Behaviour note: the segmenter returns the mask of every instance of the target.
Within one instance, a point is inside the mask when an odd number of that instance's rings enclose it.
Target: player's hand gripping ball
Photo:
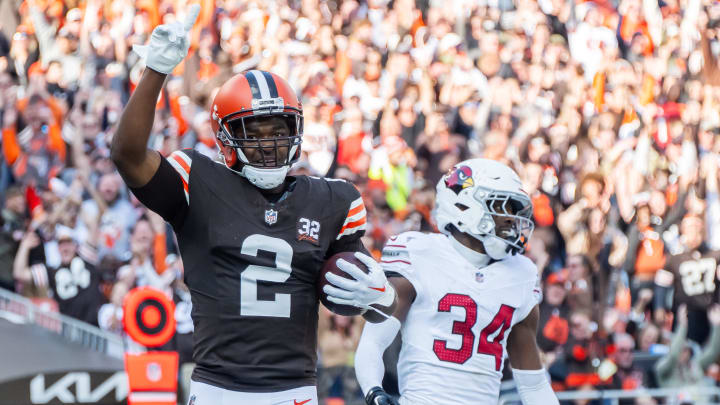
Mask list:
[[[324,305],[337,314],[350,316],[351,315],[365,314],[365,319],[371,322],[381,322],[386,318],[377,313],[377,310],[390,314],[396,303],[395,291],[385,276],[381,266],[372,258],[362,253],[342,252],[331,257],[326,263],[322,271],[318,285],[320,298]]]
[[[318,279],[317,287],[318,295],[323,305],[336,314],[346,316],[352,316],[359,315],[365,312],[365,309],[351,305],[336,304],[328,299],[328,294],[324,291],[324,287],[330,283],[325,276],[329,273],[334,274],[340,277],[349,277],[346,273],[337,266],[337,261],[340,259],[353,263],[366,272],[367,268],[354,256],[353,252],[342,252],[334,255],[325,262]]]

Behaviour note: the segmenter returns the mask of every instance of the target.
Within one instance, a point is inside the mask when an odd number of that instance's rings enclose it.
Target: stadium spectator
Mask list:
[[[20,186],[15,186],[6,190],[2,213],[2,231],[0,235],[2,241],[0,253],[0,281],[0,286],[15,292],[15,281],[13,275],[13,262],[26,226],[27,214],[25,195]]]
[[[85,235],[87,231],[87,218],[94,220],[99,218],[100,224],[98,247],[100,257],[110,254],[121,260],[128,260],[128,253],[132,253],[129,239],[131,230],[135,225],[135,212],[130,203],[121,193],[121,181],[117,173],[108,173],[99,177],[97,184],[97,191],[101,199],[89,199],[83,202],[80,213],[79,230]]]
[[[648,377],[650,373],[637,366],[634,361],[635,341],[631,335],[624,333],[614,334],[614,344],[613,348],[614,352],[609,357],[610,362],[606,363],[609,376],[603,374],[602,364],[599,373],[601,379],[610,381],[604,386],[612,389],[633,390],[639,390],[649,387]],[[620,403],[625,404],[633,404],[639,402],[634,400],[621,400]]]
[[[711,337],[701,350],[699,345],[687,339],[689,319],[686,305],[681,305],[677,311],[677,320],[675,334],[670,344],[669,353],[658,361],[655,366],[655,372],[660,386],[664,388],[682,388],[692,397],[697,398],[697,393],[692,392],[695,388],[715,383],[704,376],[708,368],[720,359],[720,306],[714,305],[708,312],[708,316],[711,326]]]
[[[22,239],[16,255],[13,270],[15,278],[18,282],[30,284],[40,290],[46,289],[50,292],[50,296],[58,302],[60,313],[98,326],[98,311],[106,300],[100,288],[101,276],[97,268],[97,257],[94,246],[85,244],[79,247],[73,229],[60,225],[55,228],[54,242],[56,240],[59,257],[59,262],[57,266],[47,265],[47,261],[38,260],[43,256],[43,240],[36,230],[29,230]]]
[[[566,302],[567,293],[565,272],[557,272],[549,275],[545,281],[544,294],[544,299],[540,306],[540,316],[539,324],[543,326],[538,329],[538,345],[547,355],[566,343],[569,333],[568,315],[570,311]]]
[[[700,344],[706,341],[710,333],[710,327],[708,309],[715,300],[715,288],[710,282],[716,276],[709,273],[717,273],[720,252],[708,249],[703,243],[704,229],[704,222],[701,216],[689,213],[683,219],[680,225],[679,242],[674,253],[669,256],[666,268],[669,273],[666,273],[669,279],[674,281],[670,286],[674,288],[674,306],[686,305],[687,316],[690,320],[687,333],[688,338]]]

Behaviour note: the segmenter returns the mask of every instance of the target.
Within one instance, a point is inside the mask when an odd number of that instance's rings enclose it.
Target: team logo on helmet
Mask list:
[[[466,166],[461,166],[453,169],[453,170],[445,179],[445,184],[447,188],[448,188],[457,194],[464,189],[470,187],[474,186],[474,182],[472,176],[472,171],[470,167]]]

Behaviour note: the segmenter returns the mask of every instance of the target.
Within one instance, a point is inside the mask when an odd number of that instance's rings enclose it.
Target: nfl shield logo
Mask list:
[[[484,274],[481,272],[476,272],[476,280],[478,283],[482,283],[484,280]]]
[[[272,225],[276,223],[277,222],[278,212],[272,208],[265,211],[265,221],[268,225]]]

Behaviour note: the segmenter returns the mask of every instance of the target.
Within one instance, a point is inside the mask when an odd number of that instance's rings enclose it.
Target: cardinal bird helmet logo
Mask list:
[[[474,186],[474,182],[472,176],[472,171],[470,167],[466,166],[461,166],[453,169],[453,170],[445,179],[445,184],[447,188],[448,188],[457,194],[459,194],[463,189]]]

